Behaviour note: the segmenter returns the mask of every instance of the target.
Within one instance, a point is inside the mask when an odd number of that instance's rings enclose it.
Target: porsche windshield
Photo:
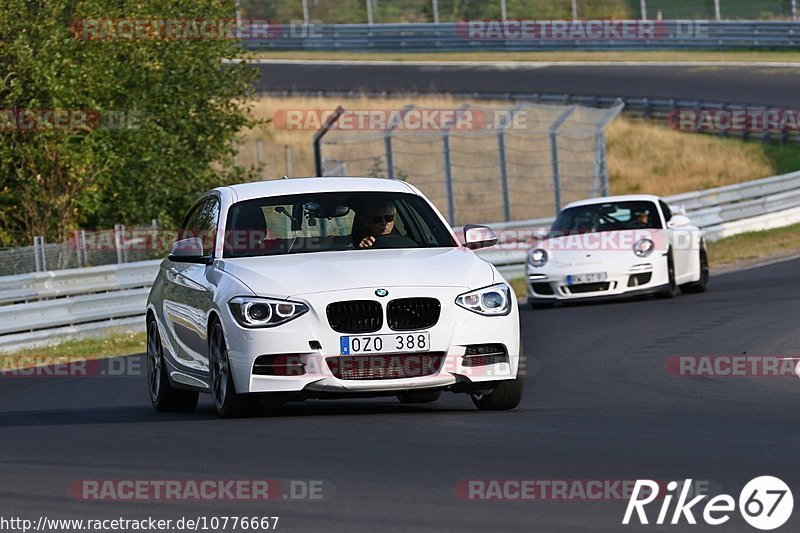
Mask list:
[[[228,258],[354,249],[449,247],[457,246],[448,229],[425,200],[415,195],[365,192],[316,193],[260,198],[237,203],[229,209],[226,227],[224,256]]]
[[[581,233],[614,231],[630,229],[661,229],[662,227],[656,205],[649,201],[623,201],[577,206],[563,210],[558,216],[551,229],[551,236]]]

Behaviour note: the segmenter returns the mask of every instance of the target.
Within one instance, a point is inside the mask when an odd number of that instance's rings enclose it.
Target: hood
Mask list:
[[[239,279],[257,295],[288,298],[297,295],[359,288],[412,286],[417,287],[456,287],[472,289],[490,285],[494,282],[494,268],[470,250],[461,247],[449,248],[354,250],[229,259],[220,260],[220,268]]]

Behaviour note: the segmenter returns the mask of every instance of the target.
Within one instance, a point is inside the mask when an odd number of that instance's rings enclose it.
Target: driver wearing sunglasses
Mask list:
[[[372,247],[374,245],[376,238],[390,235],[394,229],[394,222],[396,214],[394,207],[390,204],[368,206],[360,218],[363,237],[356,244],[357,248],[363,249]]]

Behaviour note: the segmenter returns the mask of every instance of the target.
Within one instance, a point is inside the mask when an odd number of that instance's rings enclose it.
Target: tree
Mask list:
[[[33,235],[45,235],[49,241],[62,239],[77,227],[107,227],[116,222],[135,224],[158,218],[167,226],[177,224],[198,195],[212,187],[251,178],[233,163],[233,142],[239,131],[256,123],[247,115],[257,71],[245,63],[223,63],[223,59],[243,55],[234,38],[215,38],[210,25],[198,33],[197,18],[215,21],[234,18],[234,3],[229,0],[163,0],[156,2],[128,0],[5,0],[0,17],[0,245],[30,244]],[[120,21],[140,21],[142,31],[128,34]],[[164,33],[166,18],[181,32]]]

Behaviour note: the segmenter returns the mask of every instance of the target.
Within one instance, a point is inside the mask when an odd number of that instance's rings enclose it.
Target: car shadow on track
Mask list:
[[[210,404],[201,403],[195,411],[158,413],[148,406],[141,406],[45,410],[35,411],[12,411],[0,412],[0,427],[19,427],[106,424],[198,421],[216,419],[219,418]],[[366,415],[405,414],[423,415],[428,414],[455,413],[473,412],[479,414],[478,410],[466,405],[462,407],[432,404],[426,405],[410,405],[395,403],[388,401],[358,401],[327,400],[291,403],[283,406],[266,409],[258,409],[249,416],[241,419],[289,418],[313,416],[343,416]]]

